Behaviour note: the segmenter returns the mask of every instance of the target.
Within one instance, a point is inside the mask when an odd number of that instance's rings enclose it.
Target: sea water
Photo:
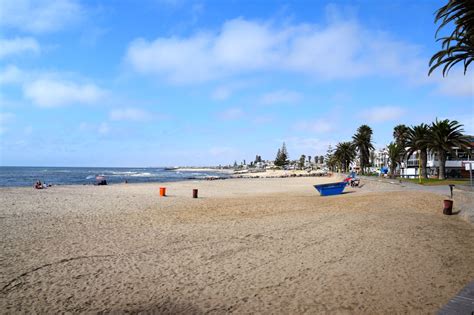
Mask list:
[[[109,184],[129,182],[130,183],[163,182],[178,181],[194,179],[205,179],[211,177],[215,177],[224,178],[229,176],[224,173],[219,171],[171,170],[163,168],[129,168],[79,167],[2,167],[0,169],[0,187],[33,186],[35,182],[39,180],[43,183],[55,185],[73,185],[94,184],[96,176],[104,176]]]

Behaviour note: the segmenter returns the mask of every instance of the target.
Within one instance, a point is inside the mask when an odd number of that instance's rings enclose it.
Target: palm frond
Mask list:
[[[441,22],[435,34],[437,41],[441,41],[442,49],[430,58],[428,76],[436,69],[442,66],[442,75],[447,76],[452,67],[462,61],[465,74],[474,57],[474,0],[450,0],[446,5],[437,10],[435,17],[435,22]],[[449,36],[438,38],[439,32],[447,26],[454,23],[454,28]]]

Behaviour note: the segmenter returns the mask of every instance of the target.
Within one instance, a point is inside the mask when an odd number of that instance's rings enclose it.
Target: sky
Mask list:
[[[0,0],[0,166],[89,166],[134,167],[188,165],[224,165],[253,160],[258,153],[264,159],[274,159],[278,148],[285,142],[291,159],[298,159],[300,155],[324,155],[330,145],[349,140],[361,124],[368,124],[373,130],[374,147],[380,148],[392,141],[393,127],[398,124],[414,125],[439,119],[454,119],[463,124],[466,133],[474,134],[474,68],[464,75],[460,66],[454,68],[445,79],[438,70],[428,77],[428,61],[441,47],[435,40],[434,12],[446,1],[376,1],[254,1],[122,0],[118,1],[42,0]]]

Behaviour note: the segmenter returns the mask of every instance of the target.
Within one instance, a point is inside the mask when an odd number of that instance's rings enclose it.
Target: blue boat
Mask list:
[[[330,183],[326,184],[314,185],[314,186],[319,192],[321,196],[324,196],[337,195],[342,193],[347,184],[346,182],[339,182],[335,183]]]

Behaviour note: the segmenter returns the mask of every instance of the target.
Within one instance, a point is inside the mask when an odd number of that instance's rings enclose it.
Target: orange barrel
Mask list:
[[[160,196],[162,197],[166,196],[166,187],[160,187],[159,192],[160,190]]]
[[[198,198],[198,189],[193,189],[193,198]]]

